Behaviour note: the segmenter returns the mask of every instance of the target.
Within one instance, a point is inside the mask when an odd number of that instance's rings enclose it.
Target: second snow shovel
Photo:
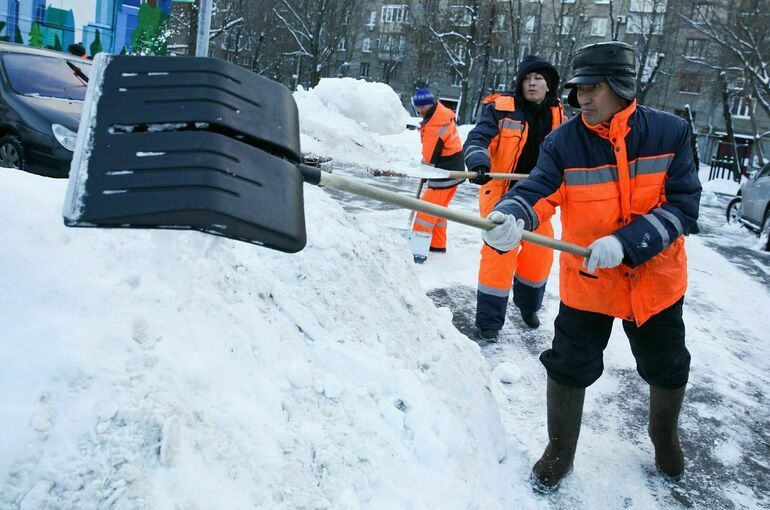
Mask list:
[[[478,176],[478,172],[445,170],[429,165],[421,164],[413,167],[395,168],[389,171],[380,171],[374,175],[402,177],[408,177],[424,179],[472,179]],[[529,174],[501,173],[487,173],[486,175],[492,179],[516,181],[526,179]]]
[[[416,262],[424,262],[427,258],[429,251],[432,238],[432,233],[413,230],[413,224],[415,220],[416,211],[412,210],[409,219],[407,229],[395,229],[400,235],[406,239]],[[420,182],[414,198],[419,199],[422,193],[423,188],[428,179],[422,178]]]
[[[332,161],[330,168],[348,170],[358,168],[363,168],[370,174],[377,177],[402,177],[417,178],[425,180],[430,179],[472,179],[478,176],[478,172],[462,171],[454,171],[441,169],[431,165],[422,164],[402,167],[396,166],[387,169],[377,168],[373,168],[366,165],[361,165]],[[506,180],[522,180],[527,178],[529,174],[501,173],[487,173],[486,175],[493,179]]]
[[[346,191],[486,230],[496,225],[475,215],[438,206],[326,172],[300,163],[298,110],[291,94],[285,87],[228,62],[210,58],[111,56],[100,54],[95,59],[82,114],[63,213],[65,225],[81,227],[193,229],[253,243],[286,252],[299,252],[306,244],[303,192],[303,182]],[[524,240],[585,257],[591,253],[585,248],[525,231]]]

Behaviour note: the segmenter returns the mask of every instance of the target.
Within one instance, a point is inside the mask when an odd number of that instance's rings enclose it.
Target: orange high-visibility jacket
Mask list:
[[[422,159],[424,164],[430,164],[443,169],[460,171],[464,170],[462,155],[462,144],[455,121],[455,112],[438,102],[430,115],[422,121],[420,131],[422,147]],[[434,189],[445,189],[454,187],[461,183],[462,179],[428,179],[428,187]]]
[[[652,316],[672,305],[683,296],[687,286],[687,270],[683,235],[697,219],[701,187],[693,161],[688,126],[681,118],[643,106],[634,103],[614,116],[608,126],[587,126],[580,116],[571,119],[544,140],[536,167],[528,178],[509,191],[495,209],[524,220],[528,230],[532,230],[552,216],[556,207],[561,207],[562,240],[585,246],[604,236],[615,235],[623,245],[625,256],[623,263],[616,268],[597,269],[593,275],[585,272],[582,258],[568,253],[560,254],[560,299],[572,308],[609,315],[642,324]]]
[[[470,169],[480,165],[489,167],[491,172],[500,173],[510,173],[514,171],[527,140],[529,127],[525,120],[524,111],[516,109],[514,97],[509,95],[492,94],[483,100],[485,104],[494,103],[495,117],[497,121],[497,132],[493,134],[482,131],[478,125],[474,130],[466,142],[465,155],[466,166]],[[481,217],[486,217],[501,198],[509,189],[512,181],[495,179],[482,186],[479,192],[479,205]],[[551,107],[552,130],[557,128],[565,119],[562,105],[559,103]]]
[[[422,149],[423,164],[435,164],[439,163],[441,158],[447,158],[456,154],[462,151],[462,145],[455,121],[455,113],[450,109],[437,101],[434,111],[431,116],[422,122],[420,130]]]

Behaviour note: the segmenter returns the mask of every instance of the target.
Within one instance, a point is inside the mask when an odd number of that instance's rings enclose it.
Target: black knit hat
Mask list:
[[[586,84],[594,84],[606,81],[612,90],[621,98],[631,101],[635,98],[636,88],[635,79],[636,75],[634,49],[626,43],[615,41],[585,45],[575,52],[572,63],[573,77],[565,83],[564,87],[571,90],[568,97],[568,103],[575,108],[581,107],[577,100],[577,85]]]
[[[559,83],[559,74],[553,65],[542,57],[531,55],[526,55],[519,64],[514,89],[516,93],[523,96],[523,92],[521,88],[523,82],[526,75],[533,72],[538,72],[545,77],[548,87],[547,97],[555,98]]]

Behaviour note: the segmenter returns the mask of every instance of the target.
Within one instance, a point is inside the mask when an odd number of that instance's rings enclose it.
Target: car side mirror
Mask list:
[[[748,176],[749,180],[754,180],[758,174],[758,172],[757,170],[753,170],[748,172]]]

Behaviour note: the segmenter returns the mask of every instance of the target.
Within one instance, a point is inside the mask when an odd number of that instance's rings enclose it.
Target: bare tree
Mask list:
[[[610,32],[610,39],[616,42],[619,38],[619,34],[621,26],[627,23],[627,16],[616,16],[614,12],[626,12],[626,0],[609,0],[609,10]]]
[[[329,72],[332,57],[338,49],[344,51],[348,44],[352,44],[356,41],[350,41],[350,23],[361,16],[361,0],[279,0],[272,10],[278,21],[289,33],[295,43],[295,49],[284,54],[288,56],[296,56],[298,64],[297,83],[303,67],[299,65],[300,59],[305,59],[305,66],[308,70],[310,86],[315,86],[323,75]]]
[[[449,16],[441,15],[439,2],[432,0],[423,0],[423,7],[426,26],[443,52],[451,70],[455,74],[453,82],[460,85],[460,96],[457,111],[459,123],[469,122],[472,111],[472,80],[478,79],[477,69],[483,62],[485,40],[485,30],[492,30],[482,10],[482,0],[470,0],[449,6]]]
[[[509,16],[511,22],[510,39],[510,61],[515,66],[523,56],[521,53],[522,27],[523,20],[522,17],[522,0],[508,0]]]
[[[662,37],[668,0],[639,0],[631,4],[635,11],[630,12],[628,20],[627,36],[632,35],[631,42],[635,49],[636,67],[636,98],[642,104],[646,96],[655,83],[655,78],[662,65],[665,55],[663,48],[664,41]]]
[[[753,86],[752,94],[764,111],[770,116],[770,34],[768,27],[770,20],[770,7],[766,0],[744,0],[740,2],[717,0],[701,11],[680,14],[682,18],[692,28],[704,35],[707,39],[721,48],[733,61],[735,65],[741,68]]]
[[[587,19],[582,13],[584,5],[582,0],[576,0],[571,3],[555,0],[550,5],[550,17],[553,21],[544,28],[545,41],[550,41],[539,51],[556,69],[560,76],[567,76],[570,71],[573,53],[581,42],[584,31],[583,26]],[[555,91],[557,98],[561,93],[561,86],[559,91]]]
[[[718,73],[719,84],[722,96],[723,116],[725,124],[728,142],[732,150],[731,158],[732,160],[734,177],[736,182],[740,181],[741,172],[739,155],[738,155],[732,120],[732,116],[730,110],[730,96],[729,87],[725,70]]]

